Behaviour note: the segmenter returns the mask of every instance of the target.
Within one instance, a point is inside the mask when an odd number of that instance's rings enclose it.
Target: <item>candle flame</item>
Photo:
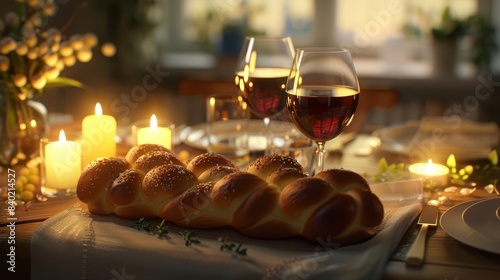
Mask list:
[[[433,172],[433,163],[431,159],[429,159],[428,162],[426,169],[427,174],[432,174]]]
[[[155,114],[154,113],[151,117],[150,122],[150,128],[152,129],[156,129],[158,127],[158,123],[157,118]]]
[[[102,107],[100,103],[98,102],[95,107],[95,115],[98,116],[102,116],[103,112],[102,114]]]
[[[61,130],[59,134],[59,142],[66,142],[66,136],[64,130]]]

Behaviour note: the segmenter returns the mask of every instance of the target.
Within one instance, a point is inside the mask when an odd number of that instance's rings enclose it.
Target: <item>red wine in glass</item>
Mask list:
[[[298,90],[297,94],[287,94],[287,107],[291,118],[298,129],[312,140],[326,142],[338,136],[348,125],[352,119],[356,110],[359,99],[359,95],[357,91],[348,88],[340,87],[324,87],[305,86]]]
[[[236,72],[235,82],[238,91],[250,108],[254,114],[261,118],[271,117],[279,113],[285,109],[286,99],[285,85],[288,77],[289,69],[287,68],[257,68],[250,75],[246,76],[243,71]]]

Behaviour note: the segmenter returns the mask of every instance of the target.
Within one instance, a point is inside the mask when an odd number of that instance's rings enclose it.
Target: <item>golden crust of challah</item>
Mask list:
[[[115,214],[123,218],[158,217],[185,227],[203,229],[230,226],[250,237],[268,239],[302,236],[311,241],[327,240],[341,244],[351,244],[361,242],[375,235],[375,229],[382,221],[384,213],[382,203],[371,191],[365,179],[357,173],[342,169],[330,169],[309,176],[301,165],[292,158],[275,154],[258,158],[249,165],[246,170],[242,170],[230,160],[221,155],[213,153],[202,154],[185,163],[181,162],[172,151],[161,146],[152,144],[146,144],[132,148],[124,159],[114,158],[103,158],[90,163],[82,173],[77,188],[77,194],[80,200],[87,204],[90,212],[99,215]]]

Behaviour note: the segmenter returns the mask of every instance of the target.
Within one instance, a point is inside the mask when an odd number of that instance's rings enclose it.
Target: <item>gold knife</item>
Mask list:
[[[438,216],[438,206],[434,205],[430,205],[426,204],[428,205],[424,205],[422,212],[418,221],[418,223],[421,227],[416,239],[410,248],[406,255],[405,261],[407,265],[416,266],[422,266],[425,254],[425,248],[427,232],[429,226],[437,226]]]

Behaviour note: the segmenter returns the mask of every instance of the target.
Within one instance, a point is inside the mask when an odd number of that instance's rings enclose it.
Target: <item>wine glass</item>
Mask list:
[[[317,159],[316,172],[324,170],[325,143],[339,135],[349,124],[354,116],[359,100],[359,83],[350,52],[345,48],[299,48],[296,53],[286,85],[287,99],[286,104],[292,121],[303,134],[317,143],[317,149],[316,153]]]
[[[290,37],[281,37],[277,38],[269,37],[246,37],[239,57],[235,71],[235,82],[238,93],[248,105],[254,115],[264,120],[266,135],[266,145],[265,154],[270,154],[271,139],[270,134],[270,122],[272,117],[276,116],[285,110],[286,98],[285,86],[293,59],[295,51],[292,41]]]

